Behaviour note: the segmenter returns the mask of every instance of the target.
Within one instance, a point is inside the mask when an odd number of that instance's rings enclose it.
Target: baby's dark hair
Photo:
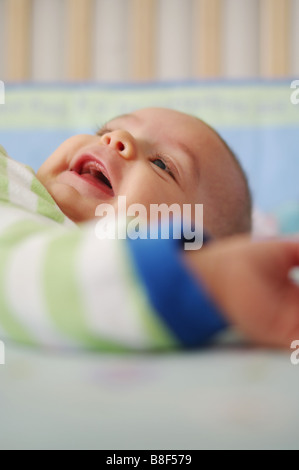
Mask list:
[[[234,203],[234,209],[229,217],[222,217],[219,222],[218,233],[220,237],[250,233],[252,229],[252,197],[247,176],[237,156],[228,144],[214,128],[205,123],[216,135],[226,150],[240,178],[240,189],[235,196]]]
[[[235,234],[242,233],[247,233],[251,232],[252,228],[252,196],[247,176],[238,158],[234,152],[224,139],[218,134],[218,136],[230,155],[235,166],[238,171],[240,176],[243,183],[243,189],[244,191],[242,204],[241,204],[239,216],[237,216],[235,222],[232,227]]]

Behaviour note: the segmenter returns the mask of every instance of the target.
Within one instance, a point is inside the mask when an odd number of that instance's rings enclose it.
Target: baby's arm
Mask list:
[[[182,261],[182,250],[178,241],[158,240],[97,240],[94,223],[79,230],[68,229],[62,226],[50,227],[41,220],[35,223],[31,215],[20,209],[1,206],[2,219],[0,229],[0,338],[11,338],[25,343],[61,347],[82,347],[99,350],[159,350],[200,345],[224,327],[226,322],[210,299],[195,281]]]
[[[299,265],[299,241],[282,240],[252,241],[246,237],[235,237],[224,241],[212,243],[199,252],[187,252],[186,257],[189,265],[197,277],[200,283],[204,282],[207,289],[224,312],[229,321],[233,324],[249,338],[255,342],[265,346],[289,348],[292,341],[299,339],[299,287],[292,282],[289,275],[291,269]]]

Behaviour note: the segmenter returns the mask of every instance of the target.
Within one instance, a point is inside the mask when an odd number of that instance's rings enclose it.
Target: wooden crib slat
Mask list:
[[[93,25],[92,18],[92,0],[67,0],[66,19],[66,78],[69,80],[85,80],[91,78],[91,58],[92,36],[92,29]]]
[[[155,30],[156,10],[157,4],[156,0],[130,0],[130,40],[131,62],[131,75],[133,80],[149,80],[154,78],[155,74]]]
[[[290,0],[261,0],[261,23],[260,27],[261,33],[261,72],[262,76],[269,77],[285,76],[289,74],[290,60],[290,34],[291,26],[290,9],[291,7]]]
[[[285,76],[291,73],[291,12],[292,0],[259,0],[260,8],[260,32],[257,27],[252,33],[259,36],[260,46],[260,74],[266,77]],[[85,80],[91,78],[92,70],[92,48],[93,28],[97,26],[93,16],[93,8],[94,0],[61,0],[61,4],[66,6],[65,44],[61,44],[65,51],[65,77],[69,80]],[[193,72],[197,77],[217,77],[221,75],[222,69],[222,33],[221,22],[222,10],[225,6],[224,0],[190,0],[190,4],[194,5],[194,32],[193,39],[194,43]],[[28,80],[31,76],[31,24],[33,0],[4,0],[5,27],[3,35],[5,47],[4,56],[4,73],[2,78],[13,81]],[[127,0],[130,7],[130,46],[129,51],[131,59],[129,75],[132,80],[148,80],[156,78],[156,31],[158,0]],[[171,10],[169,14],[171,22]]]
[[[32,0],[6,0],[5,5],[5,16],[6,20],[5,33],[5,79],[11,81],[18,81],[30,79],[31,57],[31,18]]]
[[[216,77],[220,76],[221,70],[221,0],[194,0],[194,71],[196,76],[201,77]]]

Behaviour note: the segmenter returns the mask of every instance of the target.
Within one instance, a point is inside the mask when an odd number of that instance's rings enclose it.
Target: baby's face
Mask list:
[[[36,175],[52,196],[65,215],[77,223],[89,220],[95,217],[96,207],[102,203],[108,203],[117,208],[118,196],[127,196],[127,206],[134,203],[143,204],[148,210],[151,204],[204,204],[204,228],[217,237],[219,217],[224,217],[224,206],[229,210],[231,190],[238,184],[239,176],[233,166],[229,153],[215,132],[201,121],[191,116],[172,110],[156,108],[147,108],[113,119],[95,135],[80,135],[72,137],[63,143],[42,166]]]

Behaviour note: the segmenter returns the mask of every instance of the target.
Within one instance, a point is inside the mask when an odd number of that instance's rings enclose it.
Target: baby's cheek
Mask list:
[[[127,198],[127,205],[134,204],[141,204],[148,208],[149,208],[151,204],[156,204],[167,203],[167,198],[165,193],[161,189],[154,186],[148,183],[138,187],[132,188],[125,194]]]
[[[63,171],[62,169],[64,165],[62,167],[62,161],[57,159],[57,163],[54,157],[51,157],[41,166],[36,175],[39,181],[49,190],[48,187],[55,182],[55,180],[59,174]]]
[[[38,173],[41,174],[43,179],[57,176],[64,171],[68,170],[71,162],[75,154],[82,148],[87,145],[91,141],[93,141],[94,136],[84,135],[78,135],[70,138],[63,142],[54,152],[44,163],[41,167]]]

